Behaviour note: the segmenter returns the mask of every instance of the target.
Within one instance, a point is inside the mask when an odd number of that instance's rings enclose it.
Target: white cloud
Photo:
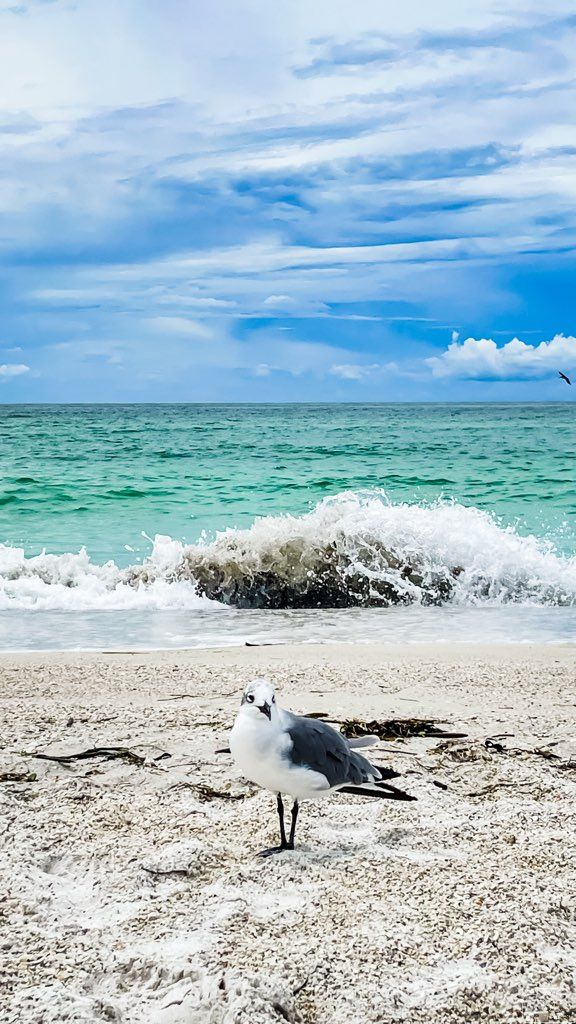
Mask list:
[[[0,364],[0,377],[9,378],[20,376],[30,372],[30,367],[24,364]]]
[[[144,320],[143,323],[163,333],[166,332],[191,336],[201,339],[212,340],[212,334],[208,327],[198,321],[178,316],[156,316]]]
[[[360,381],[371,376],[384,368],[379,364],[355,364],[345,363],[332,365],[329,370],[330,374],[344,380]]]
[[[283,310],[293,308],[296,304],[295,300],[291,297],[286,295],[270,295],[263,301],[263,306],[275,309],[279,309]]]
[[[295,0],[296,15],[287,17],[263,0],[239,7],[233,0],[220,0],[217,22],[201,4],[167,0],[161,7],[148,0],[91,0],[33,4],[15,0],[0,0],[0,92],[7,114],[38,118],[36,132],[11,133],[1,140],[4,176],[11,185],[5,199],[8,212],[26,206],[27,222],[14,224],[10,235],[24,243],[26,232],[44,234],[47,226],[36,210],[49,194],[54,205],[82,210],[82,217],[72,216],[70,230],[79,231],[83,222],[92,238],[94,223],[117,231],[118,217],[154,180],[213,181],[215,171],[314,168],[323,161],[361,160],[500,143],[531,158],[542,148],[560,150],[572,142],[574,56],[567,28],[565,41],[544,39],[539,49],[538,25],[547,19],[533,13],[535,52],[512,44],[494,48],[454,44],[413,51],[413,31],[472,33],[484,29],[515,25],[522,34],[529,17],[518,0],[507,0],[498,16],[489,0],[474,0],[463,10],[456,0],[442,0],[430,10],[421,1],[387,11],[373,0],[354,4],[354,17],[323,0],[313,4]],[[479,192],[517,200],[520,188],[546,206],[573,197],[574,179],[570,153],[555,152],[553,161],[532,168],[529,159],[491,174],[419,175],[411,183],[399,175],[395,188],[475,197]],[[301,80],[293,68],[312,59],[319,49],[358,44],[383,47],[390,34],[407,54],[406,62],[365,67],[352,86],[346,75]],[[351,191],[346,176],[339,174],[325,187],[329,206]],[[382,206],[379,178],[372,197],[358,193],[356,200]],[[568,7],[554,1],[545,7],[548,19]],[[29,7],[27,18],[2,12]],[[342,216],[337,203],[331,217],[339,224]],[[64,154],[67,175],[60,173]],[[275,217],[288,215],[277,207]]]
[[[334,364],[329,368],[328,373],[343,380],[356,381],[361,381],[377,377],[400,376],[409,377],[414,375],[409,367],[401,367],[396,361],[391,361],[384,364],[376,363],[342,363]]]
[[[270,375],[272,371],[269,365],[265,363],[260,363],[255,367],[254,372],[255,377],[266,377]]]
[[[134,336],[113,339],[81,338],[55,343],[37,352],[38,360],[49,357],[46,365],[41,367],[45,375],[56,376],[66,375],[69,379],[93,373],[95,366],[100,373],[103,366],[124,366],[133,384],[147,375],[166,382],[181,382],[190,374],[208,373],[217,380],[219,372],[243,372],[255,377],[265,378],[280,373],[296,378],[309,375],[324,380],[330,373],[330,367],[343,365],[350,352],[344,348],[319,342],[288,338],[281,332],[272,329],[259,331],[242,339],[236,338],[225,323],[205,321],[201,324],[202,335],[183,333],[178,329],[167,331],[162,326],[162,318],[154,318],[150,330],[139,329]]]
[[[314,298],[303,299],[301,295],[297,297],[285,295],[270,295],[262,303],[263,311],[267,316],[270,312],[283,317],[290,316],[310,318],[332,316],[329,305]]]
[[[472,380],[520,380],[544,378],[561,370],[576,371],[576,337],[560,335],[536,345],[527,344],[516,338],[500,347],[491,339],[468,338],[461,345],[455,339],[442,354],[425,360],[434,377],[467,379]]]
[[[489,333],[492,309],[505,316],[516,301],[498,265],[557,251],[563,260],[576,241],[576,158],[572,147],[576,59],[571,23],[544,34],[538,28],[572,9],[569,0],[549,0],[544,12],[526,8],[524,0],[470,0],[463,12],[461,0],[412,1],[399,7],[366,0],[336,9],[331,0],[294,0],[292,15],[263,0],[217,0],[218,15],[195,0],[122,0],[0,1],[0,157],[5,185],[0,186],[0,246],[14,265],[15,303],[22,312],[62,318],[62,331],[51,324],[47,338],[75,338],[77,371],[89,378],[94,366],[125,364],[127,381],[140,371],[180,380],[190,369],[314,375],[333,388],[337,380],[379,385],[386,375],[452,377],[509,373],[537,376],[544,356],[496,349],[493,342],[453,339],[451,349],[422,364],[422,324],[482,323]],[[323,318],[358,319],[395,311],[415,314],[413,333],[343,324],[339,334],[320,322]],[[281,343],[285,323],[267,335],[240,317],[294,322],[295,345]],[[325,73],[302,79],[294,71],[332,53],[337,59]],[[390,40],[403,59],[371,61],[371,48],[386,50]],[[68,351],[59,350],[58,373],[72,379]],[[401,369],[369,363],[398,351]],[[78,305],[87,326],[78,328],[65,317]],[[51,256],[34,267],[34,252],[45,249]],[[487,33],[502,45],[486,45]],[[56,373],[46,364],[43,379]],[[321,337],[339,344],[312,343]]]

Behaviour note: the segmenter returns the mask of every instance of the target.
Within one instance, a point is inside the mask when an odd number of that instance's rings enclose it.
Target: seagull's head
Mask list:
[[[271,722],[277,713],[277,707],[274,687],[269,681],[262,679],[257,679],[249,682],[243,693],[241,703],[241,712],[249,716],[258,720],[266,719]]]

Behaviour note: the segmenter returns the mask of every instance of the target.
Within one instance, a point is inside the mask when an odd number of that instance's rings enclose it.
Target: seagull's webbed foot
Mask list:
[[[274,847],[267,848],[259,852],[256,856],[259,858],[266,858],[286,851],[290,851],[294,850],[294,844],[287,843]]]

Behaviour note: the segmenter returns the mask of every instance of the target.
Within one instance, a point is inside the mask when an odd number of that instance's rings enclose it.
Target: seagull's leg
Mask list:
[[[280,825],[280,834],[281,842],[279,846],[268,848],[260,852],[258,856],[263,857],[267,857],[285,850],[293,849],[292,828],[290,842],[287,841],[286,837],[284,821],[284,807],[281,795],[279,792],[277,795],[277,807]]]
[[[279,817],[280,827],[280,833],[281,841],[280,848],[286,848],[287,844],[284,821],[284,807],[281,794],[279,792],[277,795],[277,808]]]
[[[294,840],[297,820],[299,808],[298,800],[296,799],[293,804],[291,815],[291,826],[289,838],[288,843],[289,848],[292,849],[294,848]]]

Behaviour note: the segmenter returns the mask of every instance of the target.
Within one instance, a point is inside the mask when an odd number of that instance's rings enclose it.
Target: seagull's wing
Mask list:
[[[567,384],[571,385],[571,381],[569,377],[561,371],[558,371],[560,376]]]
[[[325,775],[330,787],[341,786],[346,784],[359,785],[372,782],[381,778],[380,772],[365,758],[351,749],[343,736],[330,726],[321,721],[295,715],[289,712],[285,712],[286,729],[292,741],[292,749],[286,752],[292,764],[308,768]]]

